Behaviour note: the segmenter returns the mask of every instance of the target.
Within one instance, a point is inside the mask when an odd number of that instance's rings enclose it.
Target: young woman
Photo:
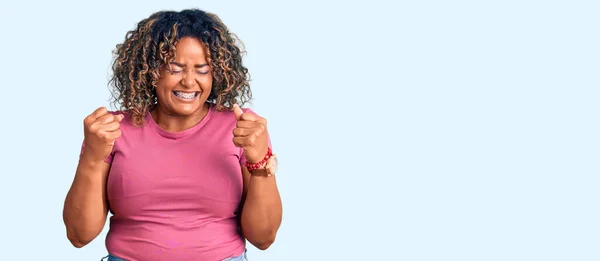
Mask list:
[[[138,23],[137,28],[127,33],[125,41],[117,46],[112,83],[114,87],[115,101],[120,106],[120,111],[109,111],[100,107],[84,119],[84,140],[77,170],[64,204],[64,219],[68,238],[76,248],[83,247],[98,236],[105,224],[108,211],[113,214],[106,240],[109,261],[220,260],[246,260],[246,240],[263,251],[273,243],[282,219],[282,206],[274,175],[277,167],[277,160],[271,147],[265,119],[249,110],[238,107],[251,98],[247,69],[242,64],[241,50],[235,37],[216,15],[195,9],[178,12],[164,11],[156,13]]]

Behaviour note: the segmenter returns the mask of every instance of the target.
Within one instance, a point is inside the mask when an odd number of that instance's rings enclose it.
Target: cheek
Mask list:
[[[204,92],[210,92],[212,88],[212,78],[211,76],[207,76],[206,78],[199,81],[199,83],[201,87]]]
[[[169,99],[170,89],[164,82],[160,82],[159,80],[156,85],[155,93],[158,99],[164,101]]]
[[[160,79],[159,80],[156,85],[157,94],[163,92],[170,92],[171,89],[178,84],[179,80],[174,77],[164,77]]]
[[[158,82],[157,82],[155,91],[157,96],[160,98],[160,97],[164,96],[164,92],[168,89],[166,88],[164,83],[160,81]]]

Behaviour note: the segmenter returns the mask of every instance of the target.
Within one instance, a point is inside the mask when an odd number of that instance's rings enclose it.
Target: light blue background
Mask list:
[[[353,3],[312,1],[284,2],[174,1],[94,1],[3,1],[0,5],[0,76],[2,88],[2,178],[0,194],[0,247],[3,260],[98,260],[106,254],[104,244],[105,231],[84,249],[74,249],[67,240],[61,216],[64,197],[72,181],[82,138],[82,119],[97,107],[109,105],[107,83],[113,48],[138,21],[159,10],[198,7],[217,14],[245,42],[248,53],[245,63],[250,69],[255,100],[250,107],[269,120],[269,129],[281,163],[278,181],[284,204],[284,219],[276,243],[264,253],[249,245],[250,261],[369,260],[600,260],[598,136],[600,39],[598,32],[600,7],[597,1],[406,1],[398,2],[364,1]]]

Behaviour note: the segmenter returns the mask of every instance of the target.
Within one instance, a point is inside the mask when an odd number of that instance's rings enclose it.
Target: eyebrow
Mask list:
[[[202,68],[208,66],[208,64],[197,64],[193,66],[196,68]],[[182,64],[176,62],[172,62],[170,63],[179,67],[185,68],[186,66]]]

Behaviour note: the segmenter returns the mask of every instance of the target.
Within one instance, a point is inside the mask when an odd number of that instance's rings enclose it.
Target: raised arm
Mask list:
[[[74,247],[80,248],[86,245],[98,236],[105,224],[108,212],[108,204],[106,194],[106,182],[108,174],[110,168],[110,164],[103,162],[95,162],[85,158],[83,153],[81,158],[72,184],[65,201],[63,212],[63,219],[66,227],[67,237]]]
[[[248,241],[256,247],[262,250],[266,250],[275,240],[277,232],[280,226],[282,219],[282,204],[279,192],[277,186],[275,176],[252,175],[244,165],[242,168],[245,182],[247,186],[247,190],[243,204],[241,215],[241,225],[243,234]]]
[[[123,119],[122,115],[109,114],[105,108],[100,108],[84,119],[84,127],[85,133],[84,144],[74,179],[65,199],[63,211],[63,218],[66,228],[67,238],[75,247],[80,248],[86,245],[99,235],[105,224],[108,212],[108,201],[106,193],[106,187],[110,164],[104,160],[110,155],[115,141],[121,134],[119,122]]]
[[[282,220],[282,203],[274,175],[269,176],[261,175],[252,175],[264,171],[263,168],[249,171],[247,167],[242,164],[242,172],[244,180],[244,190],[241,215],[241,226],[243,234],[248,241],[259,249],[264,250],[268,248],[274,241]],[[250,163],[258,163],[262,161],[267,153],[269,145],[269,139],[265,119],[253,113],[245,113],[236,105],[234,109],[237,121],[236,127],[233,131],[234,136],[233,141],[236,146],[243,148],[246,161]]]

